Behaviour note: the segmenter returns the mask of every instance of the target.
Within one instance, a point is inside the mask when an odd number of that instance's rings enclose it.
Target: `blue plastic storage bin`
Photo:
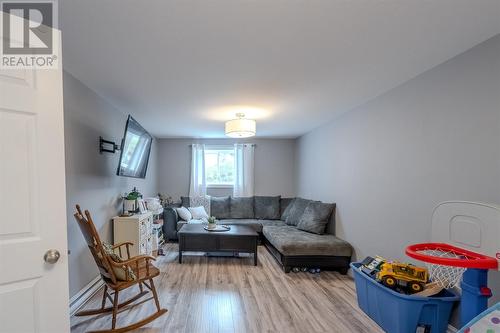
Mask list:
[[[459,300],[459,296],[447,290],[445,290],[435,296],[429,297],[420,297],[401,294],[386,287],[371,278],[359,270],[361,263],[350,263],[354,274],[358,303],[360,308],[371,318],[388,333],[415,333],[419,326],[430,328],[430,332],[435,333],[442,333],[446,332],[448,323],[452,308],[454,303]]]

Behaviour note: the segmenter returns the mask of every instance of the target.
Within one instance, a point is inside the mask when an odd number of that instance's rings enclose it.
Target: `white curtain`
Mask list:
[[[234,148],[235,154],[235,180],[233,192],[233,197],[249,197],[254,195],[254,144],[235,144]]]
[[[192,147],[191,173],[190,184],[189,197],[206,197],[205,167],[204,158],[204,152],[205,148],[203,144],[193,144]]]

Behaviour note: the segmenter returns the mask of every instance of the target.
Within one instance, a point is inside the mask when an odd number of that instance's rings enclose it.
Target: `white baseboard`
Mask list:
[[[100,274],[90,282],[76,294],[70,298],[70,314],[71,316],[79,310],[91,297],[99,291],[104,284],[102,280]]]

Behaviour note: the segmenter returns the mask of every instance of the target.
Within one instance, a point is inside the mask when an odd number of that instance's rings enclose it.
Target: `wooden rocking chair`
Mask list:
[[[85,316],[106,313],[112,313],[112,320],[111,329],[106,330],[94,331],[91,333],[115,333],[126,332],[146,325],[167,312],[167,310],[160,307],[157,292],[153,282],[153,278],[159,275],[159,270],[150,262],[156,258],[150,256],[140,255],[130,258],[130,247],[134,243],[128,242],[112,245],[112,251],[117,249],[121,258],[123,249],[126,251],[127,259],[118,261],[113,259],[113,255],[106,251],[100,239],[88,210],[85,210],[85,216],[83,215],[79,205],[75,205],[77,211],[74,215],[96,263],[100,272],[101,277],[105,284],[103,295],[101,309],[77,311],[76,316]],[[116,329],[116,318],[119,310],[146,295],[148,291],[144,290],[144,286],[151,291],[156,305],[157,311],[148,317],[130,325]],[[139,286],[139,293],[120,304],[118,301],[119,292],[135,285]],[[106,307],[107,298],[114,304],[110,307]],[[121,279],[118,278],[116,271],[122,269]],[[108,290],[112,290],[111,296]]]

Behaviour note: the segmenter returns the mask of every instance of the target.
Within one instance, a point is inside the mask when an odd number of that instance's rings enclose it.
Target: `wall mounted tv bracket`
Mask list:
[[[121,150],[121,146],[116,144],[114,141],[111,141],[103,139],[101,135],[99,138],[99,151],[102,155],[103,152],[114,153]]]

